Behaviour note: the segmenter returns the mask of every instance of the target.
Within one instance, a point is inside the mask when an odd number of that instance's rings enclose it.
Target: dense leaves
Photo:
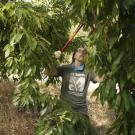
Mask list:
[[[29,107],[29,105],[35,105],[36,96],[38,92],[38,86],[35,80],[36,78],[40,78],[40,71],[42,67],[46,67],[56,63],[54,63],[52,56],[53,51],[58,49],[58,44],[55,44],[55,49],[51,38],[52,34],[55,37],[54,40],[62,44],[62,40],[60,38],[64,33],[66,38],[66,31],[63,30],[64,24],[59,26],[57,21],[62,21],[64,17],[64,12],[63,15],[60,11],[56,11],[59,12],[54,14],[49,15],[49,10],[40,6],[40,10],[36,7],[32,6],[30,3],[18,2],[9,2],[3,6],[1,3],[0,18],[1,39],[0,41],[1,55],[0,53],[1,63],[1,76],[4,77],[8,76],[11,74],[16,74],[19,76],[20,80],[16,94],[15,98],[14,103],[22,107]],[[54,29],[50,30],[52,19],[54,19]],[[62,32],[57,35],[56,27]],[[66,27],[68,27],[69,22],[65,23]],[[50,35],[46,35],[51,31]],[[57,19],[59,15],[61,18]]]
[[[71,22],[69,18],[69,14],[64,1],[52,1],[47,5],[32,5],[31,3],[19,2],[6,2],[0,3],[0,78],[3,79],[7,78],[11,75],[17,75],[19,79],[18,84],[14,93],[13,101],[13,105],[24,108],[28,110],[32,110],[40,113],[41,116],[45,118],[45,114],[51,111],[56,105],[58,99],[54,97],[40,92],[39,84],[37,83],[36,79],[41,79],[41,75],[40,73],[43,68],[48,68],[55,65],[55,66],[59,63],[52,57],[53,53],[61,48],[64,44],[68,38],[69,33],[71,25]],[[72,44],[78,44],[84,43],[82,39],[76,38],[71,45],[67,51],[70,52],[73,47]],[[48,80],[51,82],[55,81],[55,79],[51,78]],[[63,56],[60,60],[61,61],[63,60]],[[54,111],[53,115],[57,114]],[[62,112],[59,116],[63,115]],[[39,131],[38,134],[42,134]]]
[[[40,78],[40,68],[49,67],[54,64],[58,64],[56,60],[55,62],[52,57],[53,52],[61,48],[67,39],[71,23],[70,18],[75,24],[80,23],[85,23],[85,30],[89,31],[89,44],[88,42],[89,55],[87,59],[87,63],[88,69],[93,69],[100,75],[105,75],[104,81],[96,91],[94,94],[98,96],[103,104],[108,100],[109,105],[117,111],[117,118],[108,133],[129,135],[133,135],[135,131],[135,117],[134,113],[135,107],[135,44],[134,46],[135,38],[135,0],[69,0],[64,1],[62,0],[49,0],[43,2],[43,5],[38,3],[34,6],[29,3],[17,2],[0,3],[0,73],[0,77],[4,78],[13,73],[18,75],[20,79],[20,82],[16,92],[14,103],[22,107],[34,106],[38,102],[37,97],[40,97],[38,84],[36,84],[35,78]],[[79,40],[73,41],[79,44]],[[61,111],[61,115],[66,112]],[[46,99],[51,102],[51,99]]]
[[[63,101],[58,101],[57,103],[52,110],[51,113],[43,113],[41,118],[39,120],[37,124],[37,126],[35,131],[36,135],[47,135],[45,134],[52,135],[86,135],[92,134],[90,135],[96,135],[96,132],[92,127],[89,122],[89,121],[88,117],[84,115],[79,113],[73,112],[69,105]]]
[[[89,16],[84,13],[88,10],[93,10],[95,16],[94,21],[92,18],[91,20],[96,29],[92,35],[90,35],[90,43],[89,41],[90,54],[88,60],[90,59],[90,62],[88,62],[89,67],[94,69],[100,75],[106,74],[105,80],[95,92],[94,94],[98,96],[103,104],[107,100],[110,106],[116,109],[118,117],[116,121],[112,126],[112,130],[109,131],[108,134],[113,130],[114,130],[113,134],[119,134],[123,133],[125,135],[134,135],[134,128],[135,118],[134,114],[135,102],[135,62],[135,44],[134,46],[135,38],[135,28],[134,30],[135,22],[135,16],[134,12],[135,6],[135,0],[109,0],[111,1],[105,0],[97,0],[91,1],[87,0],[83,1],[70,1],[73,6],[74,14],[80,18],[83,16]],[[87,22],[91,19],[87,18]],[[115,88],[117,84],[117,89]]]

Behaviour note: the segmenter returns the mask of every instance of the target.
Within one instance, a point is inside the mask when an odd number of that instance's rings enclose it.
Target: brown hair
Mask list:
[[[87,51],[86,47],[82,46],[84,47],[79,47],[74,50],[72,57],[72,64],[75,60],[75,58],[74,57],[76,53],[78,50],[78,48],[84,48],[86,52],[87,52]]]

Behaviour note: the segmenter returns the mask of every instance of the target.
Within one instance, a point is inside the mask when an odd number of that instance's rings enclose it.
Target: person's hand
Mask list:
[[[54,52],[54,57],[57,59],[59,59],[61,55],[62,54],[60,50]]]

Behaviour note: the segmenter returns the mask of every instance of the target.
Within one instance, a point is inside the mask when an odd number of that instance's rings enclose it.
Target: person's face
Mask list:
[[[78,48],[74,56],[74,59],[82,63],[84,62],[84,59],[87,52],[86,51],[84,48]]]

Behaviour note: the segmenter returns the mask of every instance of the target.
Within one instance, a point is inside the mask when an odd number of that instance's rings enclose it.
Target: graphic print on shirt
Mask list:
[[[79,73],[72,73],[70,74],[69,85],[69,94],[71,94],[77,96],[83,96],[84,94],[83,90],[84,92],[85,78],[85,74]]]

